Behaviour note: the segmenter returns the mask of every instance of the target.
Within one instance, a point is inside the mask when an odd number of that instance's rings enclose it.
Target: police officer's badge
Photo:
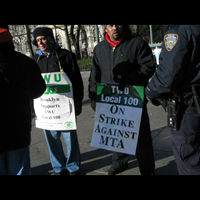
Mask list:
[[[178,34],[167,34],[164,36],[164,40],[165,46],[167,50],[167,51],[171,51],[175,46],[177,44],[178,38]]]

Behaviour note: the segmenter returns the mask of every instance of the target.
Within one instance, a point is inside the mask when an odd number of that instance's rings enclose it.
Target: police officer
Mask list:
[[[169,125],[172,125],[172,146],[178,170],[180,175],[200,175],[200,114],[198,111],[198,96],[200,92],[200,25],[176,25],[169,29],[164,36],[164,41],[162,51],[160,57],[160,64],[145,90],[147,96],[155,105],[159,105],[158,99],[173,99],[168,102],[171,108],[169,111],[172,111],[172,118],[170,118]],[[168,113],[169,117],[170,113]]]
[[[96,90],[96,86],[97,82],[102,83],[119,83],[121,89],[126,85],[139,85],[146,86],[150,77],[152,76],[155,71],[156,66],[156,62],[148,43],[138,36],[133,37],[131,33],[128,25],[111,25],[106,25],[105,32],[105,39],[96,46],[94,50],[93,63],[93,67],[90,75],[89,82],[89,96],[92,101],[92,106],[95,110]],[[144,104],[142,117],[141,121],[140,130],[136,152],[136,156],[139,164],[139,168],[142,175],[150,175],[154,174],[154,167],[155,169],[152,141],[148,113],[147,115],[146,101]],[[129,155],[115,152],[112,157],[112,165],[108,171],[108,175],[114,175],[126,169],[128,164]]]

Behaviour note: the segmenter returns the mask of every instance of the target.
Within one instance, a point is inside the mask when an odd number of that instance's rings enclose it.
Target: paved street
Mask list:
[[[82,76],[84,83],[84,97],[82,113],[77,119],[77,131],[81,154],[82,162],[81,170],[81,174],[90,175],[106,175],[106,169],[108,169],[111,164],[111,159],[112,153],[108,151],[102,149],[98,149],[90,146],[90,145],[94,123],[94,113],[90,106],[90,103],[88,97],[88,80],[89,72],[82,72]],[[152,104],[148,103],[148,110],[149,114],[152,133],[153,142],[156,168],[156,175],[177,175],[177,172],[171,147],[170,135],[170,131],[166,126],[166,114],[161,106],[157,107],[153,106]],[[49,170],[51,169],[48,150],[42,130],[35,128],[34,120],[33,119],[32,136],[32,141],[30,149],[31,153],[31,159],[32,175],[47,175]],[[129,166],[127,170],[118,175],[140,175],[137,161],[134,156],[130,156]],[[62,139],[65,152],[67,153],[65,145]]]

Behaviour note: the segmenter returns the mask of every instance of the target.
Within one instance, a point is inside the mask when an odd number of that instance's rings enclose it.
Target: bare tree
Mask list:
[[[64,28],[66,40],[67,46],[67,48],[70,52],[71,50],[71,44],[69,36],[68,28],[67,25],[64,25],[65,29]]]
[[[74,29],[74,25],[71,25],[70,32],[70,36],[72,40],[72,45],[74,46],[77,59],[81,59],[80,48],[79,43],[80,31],[81,25],[77,25],[77,28],[75,33],[74,34],[75,27]]]
[[[82,60],[84,58],[88,58],[88,50],[87,52],[88,45],[88,41],[87,34],[85,28],[85,27],[83,24],[81,27],[81,32],[82,46]]]
[[[27,40],[28,48],[30,53],[30,57],[33,58],[33,50],[31,42],[31,38],[30,29],[28,25],[25,25],[26,31]]]

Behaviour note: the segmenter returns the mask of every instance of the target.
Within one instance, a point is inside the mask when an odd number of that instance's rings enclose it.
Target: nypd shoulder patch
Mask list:
[[[171,51],[176,45],[178,41],[178,34],[167,34],[164,36],[164,40],[165,46],[167,51]]]

